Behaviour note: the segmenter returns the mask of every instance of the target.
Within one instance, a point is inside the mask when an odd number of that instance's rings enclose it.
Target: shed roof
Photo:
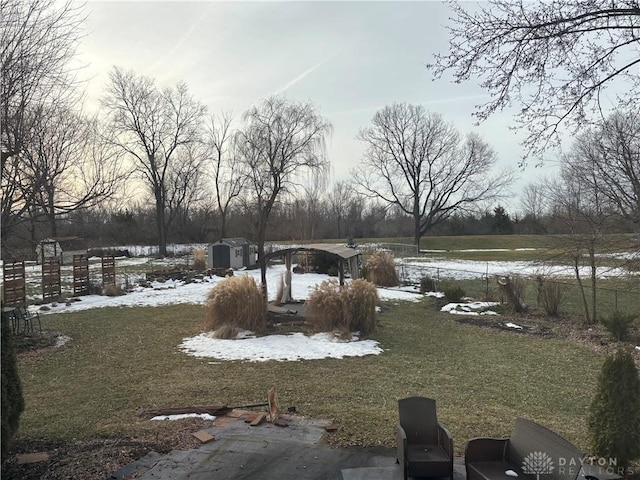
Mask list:
[[[244,245],[251,245],[250,241],[243,237],[237,237],[233,238],[223,238],[218,242],[214,245],[219,244],[226,244],[233,247],[240,247]]]
[[[53,244],[58,243],[63,250],[86,250],[87,246],[86,242],[83,238],[75,236],[68,236],[64,237],[51,237],[43,239],[40,243],[41,245],[48,244]]]

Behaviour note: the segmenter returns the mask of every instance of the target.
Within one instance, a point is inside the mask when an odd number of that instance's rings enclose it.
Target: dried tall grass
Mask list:
[[[228,338],[235,336],[239,329],[249,330],[262,335],[266,330],[266,313],[267,305],[260,288],[253,277],[245,275],[230,277],[218,282],[211,290],[205,302],[205,312],[204,329],[211,331],[219,331],[218,335]]]
[[[305,308],[307,321],[313,331],[321,332],[325,332],[337,330],[341,331],[348,330],[348,324],[345,324],[344,311],[341,294],[341,288],[337,280],[333,279],[329,279],[316,286],[305,303]]]
[[[306,303],[306,314],[307,320],[312,330],[321,332],[336,331],[340,332],[342,336],[348,336],[349,332],[358,331],[365,336],[374,332],[376,327],[376,306],[379,301],[375,285],[363,279],[356,280],[341,287],[334,278],[323,282],[315,288]]]
[[[394,255],[390,252],[379,250],[372,254],[367,263],[367,280],[378,286],[388,287],[400,285],[396,270]]]
[[[193,268],[195,271],[202,272],[206,270],[206,250],[202,249],[197,249],[193,251],[194,260],[193,264]]]
[[[341,293],[345,317],[348,319],[350,331],[358,331],[364,336],[369,335],[375,331],[376,325],[376,307],[379,301],[377,290],[374,284],[363,279],[358,279],[353,281],[344,288]]]
[[[549,316],[556,317],[560,314],[560,307],[565,297],[566,290],[566,286],[560,283],[544,279],[544,278],[538,275],[537,280],[538,295],[537,296],[538,305],[542,307]]]

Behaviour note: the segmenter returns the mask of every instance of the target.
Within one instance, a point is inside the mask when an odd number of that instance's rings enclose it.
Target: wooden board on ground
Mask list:
[[[266,413],[259,413],[256,417],[250,424],[250,426],[258,426],[263,423],[266,418]]]
[[[198,414],[223,415],[232,410],[232,407],[222,406],[211,405],[207,406],[199,406],[177,407],[170,407],[166,408],[145,410],[141,412],[140,416],[147,416],[151,417],[194,413]]]
[[[193,436],[199,440],[202,444],[208,443],[216,439],[215,438],[215,437],[210,434],[206,431],[205,430],[201,430],[192,434]]]

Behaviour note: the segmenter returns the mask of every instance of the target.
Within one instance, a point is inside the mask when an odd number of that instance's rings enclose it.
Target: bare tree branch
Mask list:
[[[640,7],[636,0],[617,1],[613,3],[609,0],[567,1],[490,0],[488,7],[475,8],[463,3],[450,2],[455,15],[449,28],[449,53],[436,55],[433,63],[427,65],[438,79],[450,71],[456,82],[465,82],[478,77],[480,86],[488,91],[493,100],[477,107],[475,114],[480,123],[496,112],[513,105],[519,106],[515,128],[528,131],[524,144],[526,150],[522,163],[531,155],[542,155],[546,149],[560,145],[562,128],[567,128],[574,134],[590,120],[599,116],[601,94],[618,82],[622,88],[617,93],[619,104],[637,104],[640,92],[640,78],[637,74],[637,66],[640,61]]]

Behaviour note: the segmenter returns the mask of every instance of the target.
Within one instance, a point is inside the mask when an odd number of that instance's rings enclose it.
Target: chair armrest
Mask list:
[[[465,464],[487,461],[500,461],[504,460],[506,450],[509,440],[508,438],[499,438],[477,437],[469,440],[466,445],[465,450]]]
[[[397,453],[397,457],[398,463],[404,466],[406,457],[407,445],[407,440],[406,433],[402,427],[399,422],[396,425],[396,437]]]
[[[442,424],[438,423],[438,437],[439,445],[448,455],[452,462],[454,455],[453,446],[453,440],[451,435],[448,429]]]

